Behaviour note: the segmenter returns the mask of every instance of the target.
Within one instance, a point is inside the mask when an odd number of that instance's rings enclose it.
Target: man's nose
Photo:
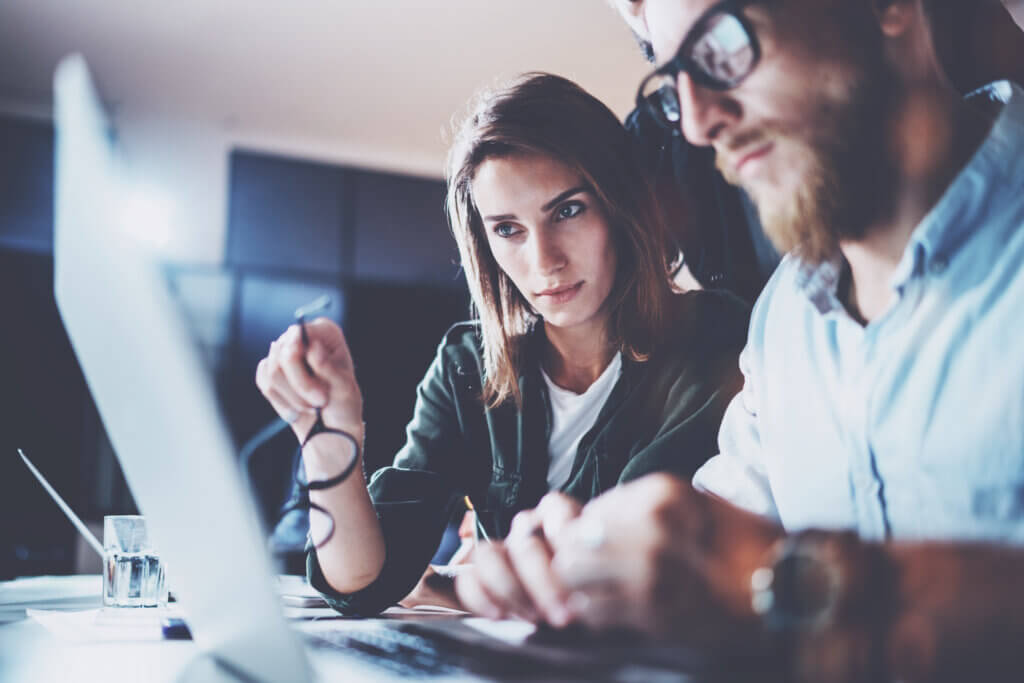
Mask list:
[[[710,146],[731,125],[739,119],[740,111],[739,104],[726,92],[715,91],[695,84],[687,73],[681,72],[677,78],[677,90],[679,95],[681,132],[690,143],[697,146]]]

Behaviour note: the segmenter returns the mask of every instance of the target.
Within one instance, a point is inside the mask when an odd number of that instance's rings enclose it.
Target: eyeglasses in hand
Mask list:
[[[301,440],[296,459],[299,463],[296,474],[296,486],[290,499],[279,512],[281,518],[295,510],[309,510],[309,539],[317,549],[330,541],[335,529],[334,519],[326,509],[310,500],[308,492],[329,489],[345,481],[355,469],[360,457],[360,448],[355,438],[347,432],[329,427],[324,422],[321,408],[316,408],[316,420],[305,438]],[[309,349],[309,339],[305,324],[307,318],[326,309],[330,304],[330,298],[325,295],[296,310],[295,317],[300,330],[303,346]],[[243,448],[243,461],[247,461],[254,451],[287,426],[283,421],[261,431]],[[306,360],[304,362],[307,372],[313,373]]]

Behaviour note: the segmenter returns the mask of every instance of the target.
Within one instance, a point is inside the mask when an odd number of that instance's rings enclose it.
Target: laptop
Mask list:
[[[538,641],[527,624],[468,619],[342,619],[289,624],[285,618],[256,505],[246,487],[205,366],[169,289],[158,251],[147,240],[146,226],[121,220],[123,170],[117,155],[114,135],[83,58],[75,54],[60,62],[54,78],[56,135],[55,286],[58,309],[129,486],[167,565],[168,579],[180,603],[199,653],[182,675],[182,680],[216,681],[404,680],[411,676],[448,680],[654,680],[650,675],[695,668],[691,656],[665,663],[664,652],[643,662],[637,655],[641,650],[616,639],[617,647],[605,644]]]

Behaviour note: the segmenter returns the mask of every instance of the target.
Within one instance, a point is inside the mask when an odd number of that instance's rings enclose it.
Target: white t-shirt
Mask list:
[[[552,421],[549,445],[549,466],[547,481],[550,490],[558,490],[568,479],[581,439],[592,427],[621,373],[622,364],[621,353],[616,353],[607,367],[594,383],[583,394],[577,394],[555,384],[542,368],[542,374],[547,385],[552,409]]]

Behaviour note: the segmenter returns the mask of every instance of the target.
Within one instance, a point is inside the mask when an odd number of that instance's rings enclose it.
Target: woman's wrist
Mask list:
[[[357,460],[355,468],[347,479],[356,479],[362,483],[366,482],[363,476],[359,476],[363,470],[363,460],[365,424],[361,422],[359,424],[335,429],[342,434],[341,438],[328,438],[318,437],[309,440],[302,449],[302,457],[308,481],[327,479],[337,474],[340,461],[348,462],[353,456]],[[338,451],[343,448],[344,453]]]

